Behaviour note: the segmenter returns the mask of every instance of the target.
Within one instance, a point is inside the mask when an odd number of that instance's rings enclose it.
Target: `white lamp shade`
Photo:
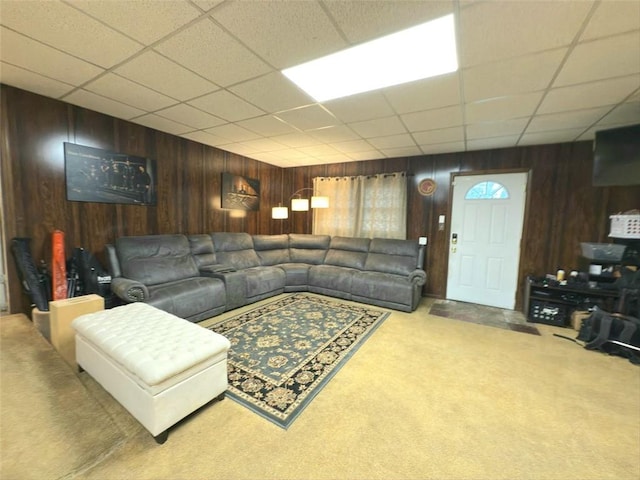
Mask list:
[[[292,211],[308,211],[309,209],[309,200],[307,199],[292,199],[291,202],[291,207]]]
[[[272,207],[272,219],[288,219],[288,207],[279,206],[277,207]]]
[[[311,201],[311,208],[329,208],[329,197],[323,196],[312,196]]]

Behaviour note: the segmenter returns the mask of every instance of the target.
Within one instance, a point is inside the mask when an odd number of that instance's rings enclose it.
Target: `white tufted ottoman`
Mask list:
[[[79,366],[85,370],[133,415],[155,438],[158,443],[164,443],[168,435],[168,428],[216,397],[222,399],[227,388],[227,352],[230,346],[229,341],[223,336],[144,303],[132,303],[120,307],[80,316],[73,321],[72,326],[76,332],[76,359]]]

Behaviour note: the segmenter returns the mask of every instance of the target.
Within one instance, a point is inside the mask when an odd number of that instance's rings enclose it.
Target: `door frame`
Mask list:
[[[519,173],[527,173],[526,192],[524,201],[523,224],[522,233],[520,241],[520,250],[518,274],[517,275],[518,280],[516,290],[514,311],[522,310],[523,306],[525,279],[526,275],[523,268],[523,259],[525,240],[528,236],[531,191],[532,169],[528,168],[512,168],[510,169],[497,169],[477,170],[461,172],[450,172],[449,189],[449,196],[447,209],[446,236],[446,242],[445,246],[446,250],[445,277],[446,278],[445,293],[447,289],[449,278],[449,258],[451,251],[450,245],[451,237],[451,225],[453,205],[453,191],[455,178],[461,176],[494,175],[498,174]]]

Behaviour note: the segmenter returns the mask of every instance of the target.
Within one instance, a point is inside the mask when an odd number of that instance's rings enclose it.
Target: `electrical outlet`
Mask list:
[[[427,237],[425,236],[421,237],[419,237],[419,245],[421,245],[426,246],[428,241]]]

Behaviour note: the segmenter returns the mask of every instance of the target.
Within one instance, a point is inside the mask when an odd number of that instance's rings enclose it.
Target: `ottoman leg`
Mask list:
[[[168,438],[168,429],[156,436],[154,436],[155,441],[159,444],[164,444]]]

